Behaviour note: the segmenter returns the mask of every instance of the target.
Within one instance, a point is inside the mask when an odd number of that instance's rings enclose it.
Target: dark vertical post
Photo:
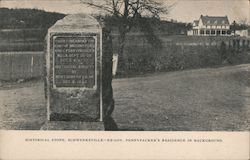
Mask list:
[[[102,83],[103,89],[103,112],[104,120],[106,119],[104,118],[110,117],[114,109],[113,91],[112,86],[112,67],[113,63],[112,60],[113,56],[112,49],[112,44],[111,31],[109,28],[105,27],[103,29],[103,37],[102,35],[103,41],[103,61],[102,59],[103,65]]]

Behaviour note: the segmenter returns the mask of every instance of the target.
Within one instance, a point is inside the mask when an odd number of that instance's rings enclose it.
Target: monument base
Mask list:
[[[105,130],[103,122],[86,122],[66,121],[47,121],[41,128],[40,130],[80,130],[93,131],[97,130],[99,131],[103,131]]]

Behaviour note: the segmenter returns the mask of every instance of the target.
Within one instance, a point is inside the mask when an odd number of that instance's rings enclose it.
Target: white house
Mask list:
[[[227,16],[222,17],[216,16],[205,16],[201,15],[199,19],[200,20],[195,20],[192,25],[192,30],[188,31],[188,35],[206,36],[226,36],[231,35],[230,26],[230,24]]]
[[[249,30],[245,29],[247,30],[237,30],[235,31],[235,35],[242,37],[249,37]]]

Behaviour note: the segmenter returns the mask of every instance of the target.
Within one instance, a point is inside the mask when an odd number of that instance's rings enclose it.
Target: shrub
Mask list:
[[[178,45],[174,43],[165,44],[163,48],[159,49],[156,49],[149,45],[140,45],[136,44],[132,45],[126,45],[124,53],[128,57],[123,70],[118,70],[118,75],[123,76],[130,75],[143,74],[155,72],[176,71],[180,70],[189,69],[209,67],[214,67],[227,64],[231,65],[245,63],[250,63],[250,55],[248,54],[246,49],[243,51],[228,48],[224,42],[217,42],[217,45]]]

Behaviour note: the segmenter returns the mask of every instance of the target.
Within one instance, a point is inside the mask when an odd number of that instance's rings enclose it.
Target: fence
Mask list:
[[[0,80],[9,80],[28,79],[32,78],[41,77],[43,74],[43,52],[0,52]]]

